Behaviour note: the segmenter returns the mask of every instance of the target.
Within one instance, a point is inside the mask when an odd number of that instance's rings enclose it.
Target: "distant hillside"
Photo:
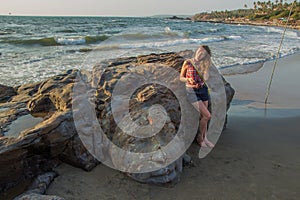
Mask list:
[[[300,2],[294,1],[294,3],[283,3],[283,0],[277,1],[275,3],[270,1],[266,2],[262,2],[258,1],[253,3],[253,8],[248,9],[248,5],[244,4],[244,9],[241,9],[229,11],[228,10],[222,11],[213,11],[209,13],[206,12],[197,14],[192,17],[192,20],[197,21],[210,21],[230,23],[259,23],[263,23],[273,25],[278,25],[278,26],[282,25],[286,23],[291,8],[293,7],[289,22],[289,25],[295,27],[299,29],[300,23]]]

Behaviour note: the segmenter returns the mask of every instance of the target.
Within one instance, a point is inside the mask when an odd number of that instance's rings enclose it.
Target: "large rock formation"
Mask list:
[[[72,105],[72,91],[78,70],[70,70],[65,73],[61,74],[42,82],[12,88],[1,86],[7,92],[0,96],[3,103],[0,104],[0,124],[1,128],[0,137],[0,196],[10,189],[20,185],[29,186],[30,182],[37,176],[51,171],[61,162],[65,162],[88,171],[97,165],[99,161],[93,157],[83,144],[78,134],[74,123]],[[100,79],[91,83],[94,88],[95,113],[104,132],[111,141],[118,146],[128,150],[141,153],[155,150],[161,145],[167,144],[175,135],[180,124],[181,113],[179,104],[171,90],[160,85],[150,84],[138,88],[129,101],[131,117],[138,123],[142,125],[147,125],[152,123],[146,111],[149,105],[160,104],[167,110],[168,117],[158,136],[144,139],[136,139],[123,133],[121,129],[115,123],[110,104],[113,89],[117,81],[125,74],[129,72],[129,68],[141,65],[161,64],[171,67],[179,71],[185,58],[192,55],[191,50],[177,53],[154,54],[108,61]],[[184,155],[163,169],[147,173],[127,174],[136,180],[147,183],[164,183],[177,180],[182,170],[183,163],[188,160],[188,156]],[[235,92],[224,79],[228,107]],[[93,73],[85,71],[86,77],[98,75],[100,67],[96,66]]]

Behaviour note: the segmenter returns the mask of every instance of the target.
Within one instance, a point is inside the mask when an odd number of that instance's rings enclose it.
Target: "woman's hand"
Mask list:
[[[186,78],[187,82],[192,85],[195,85],[196,83],[194,79],[192,78]]]

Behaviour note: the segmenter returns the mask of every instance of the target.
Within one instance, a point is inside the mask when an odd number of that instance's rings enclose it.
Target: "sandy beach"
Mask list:
[[[265,93],[274,62],[268,62],[258,71],[253,73],[228,76],[224,76],[236,91],[229,113],[229,117],[227,129],[222,134],[216,146],[208,156],[201,160],[197,158],[199,148],[195,142],[187,152],[193,158],[193,163],[185,167],[179,183],[163,187],[159,186],[143,184],[134,181],[122,173],[109,168],[101,164],[89,173],[65,164],[60,165],[56,170],[60,174],[48,188],[47,194],[54,194],[69,199],[204,199],[297,199],[300,195],[300,155],[300,127],[299,123],[300,117],[300,94],[298,90],[300,83],[299,75],[300,71],[299,63],[300,59],[300,53],[291,56],[280,59],[277,65],[269,98],[269,103],[265,111],[264,106]]]

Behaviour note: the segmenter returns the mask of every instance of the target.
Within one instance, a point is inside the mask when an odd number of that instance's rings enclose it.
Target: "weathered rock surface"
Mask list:
[[[15,200],[64,200],[64,198],[58,196],[52,195],[44,195],[32,193],[30,194],[25,194],[21,196],[14,199]]]
[[[35,178],[32,183],[23,194],[20,195],[13,199],[16,200],[36,199],[38,200],[42,199],[47,200],[63,200],[63,198],[57,196],[49,195],[43,195],[47,192],[46,191],[47,188],[57,175],[55,172],[47,172],[47,173],[40,175]]]
[[[16,94],[16,90],[15,92],[14,88],[0,84],[0,103],[8,101],[10,98]]]
[[[20,184],[28,184],[28,180],[32,180],[37,176],[53,170],[62,161],[89,171],[99,163],[86,149],[79,137],[73,120],[72,101],[72,90],[78,70],[70,70],[66,72],[42,82],[24,85],[16,88],[10,88],[0,87],[11,92],[0,96],[3,100],[0,106],[0,124],[1,128],[0,137],[0,194]],[[127,150],[141,153],[155,150],[161,145],[167,144],[175,135],[180,123],[180,107],[172,91],[160,85],[149,84],[139,88],[130,99],[130,114],[135,121],[142,125],[147,125],[152,123],[146,111],[151,105],[160,104],[167,110],[169,117],[158,136],[146,139],[136,139],[123,133],[121,129],[115,123],[110,104],[113,89],[118,80],[125,74],[129,72],[130,67],[153,63],[166,65],[175,69],[179,72],[184,59],[192,55],[191,50],[178,53],[152,54],[151,55],[120,59],[107,62],[101,79],[91,84],[94,88],[95,112],[104,132],[113,143]],[[128,175],[141,182],[150,183],[163,183],[178,180],[186,155],[163,169],[152,172]],[[7,135],[11,124],[22,116],[30,114],[34,117],[42,118],[42,121],[18,133],[16,137]],[[228,107],[235,92],[224,79]],[[94,77],[99,75],[100,67],[96,66],[93,72]],[[31,198],[38,198],[36,193]],[[59,197],[48,197],[54,199]],[[92,74],[90,71],[85,73]]]
[[[77,71],[72,70],[40,83],[25,85],[18,88],[16,95],[11,97],[11,100],[0,105],[4,112],[1,112],[0,124],[4,137],[0,137],[0,194],[13,187],[19,184],[26,183],[38,175],[50,171],[61,161],[65,162],[88,171],[97,165],[98,161],[86,151],[77,135],[72,118],[71,105],[71,90]],[[7,135],[11,123],[18,120],[22,116],[30,114],[44,118],[41,122],[17,134],[17,138]]]

